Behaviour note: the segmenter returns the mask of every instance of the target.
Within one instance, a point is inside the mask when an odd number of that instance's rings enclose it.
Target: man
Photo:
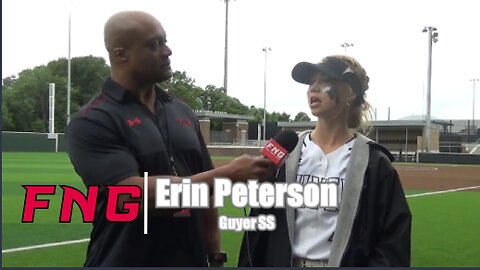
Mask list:
[[[172,77],[169,56],[173,53],[166,44],[166,34],[160,22],[147,13],[134,11],[116,13],[104,24],[105,44],[111,62],[111,77],[107,79],[100,93],[81,109],[72,119],[67,129],[68,151],[72,163],[86,185],[99,185],[100,189],[85,266],[207,266],[207,255],[212,266],[222,266],[226,258],[221,252],[216,209],[190,209],[186,212],[179,209],[155,209],[155,180],[160,177],[179,182],[181,175],[190,178],[192,182],[206,182],[211,188],[215,177],[227,177],[234,181],[245,181],[250,178],[262,178],[268,175],[270,162],[265,159],[243,156],[222,167],[214,169],[201,134],[196,116],[186,105],[154,85]],[[148,188],[149,211],[148,234],[143,234],[143,217],[138,217],[132,222],[110,222],[106,219],[107,191],[105,185],[136,185],[143,189]],[[143,186],[143,172],[150,174],[148,187]],[[120,209],[126,199],[121,197],[119,204]]]

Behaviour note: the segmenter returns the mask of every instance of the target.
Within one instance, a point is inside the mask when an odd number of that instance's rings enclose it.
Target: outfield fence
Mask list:
[[[419,153],[418,159],[420,163],[431,163],[454,164],[461,164],[480,165],[480,155],[476,154],[461,153]]]
[[[2,131],[2,152],[66,152],[66,139],[64,133],[58,133],[54,136],[49,136],[49,133],[28,132],[24,132]]]

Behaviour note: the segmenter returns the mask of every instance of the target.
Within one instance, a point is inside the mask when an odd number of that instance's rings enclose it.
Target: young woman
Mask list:
[[[370,117],[370,107],[365,98],[365,92],[368,88],[369,77],[359,63],[355,59],[345,56],[329,56],[317,64],[302,62],[297,64],[292,71],[292,76],[295,81],[308,85],[307,100],[312,114],[318,118],[314,129],[300,134],[299,142],[273,181],[304,184],[311,183],[333,183],[338,186],[339,208],[292,208],[252,209],[250,215],[275,214],[277,226],[274,231],[245,232],[240,253],[239,266],[291,266],[296,267],[347,266],[410,266],[410,254],[411,214],[397,173],[391,162],[394,158],[385,148],[358,132],[363,126],[363,121]]]

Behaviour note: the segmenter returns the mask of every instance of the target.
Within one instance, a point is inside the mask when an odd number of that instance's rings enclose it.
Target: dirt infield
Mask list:
[[[429,165],[424,164],[418,165],[394,164],[400,176],[404,189],[419,190],[444,190],[476,186],[480,186],[480,166],[466,166],[444,165],[437,165],[433,164]],[[480,187],[479,189],[472,189],[471,191],[480,191]]]
[[[400,176],[404,190],[426,190],[431,191],[444,190],[476,186],[480,186],[480,166],[473,166],[439,165],[433,164],[429,165],[423,164],[419,165],[409,164],[404,164],[396,163],[395,166]],[[227,163],[230,161],[221,160],[223,161],[214,161],[214,165],[219,166]],[[480,188],[469,190],[472,191],[476,191],[480,192]]]

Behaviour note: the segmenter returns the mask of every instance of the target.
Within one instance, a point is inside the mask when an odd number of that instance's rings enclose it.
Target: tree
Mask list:
[[[267,123],[268,122],[285,122],[290,121],[290,115],[284,112],[283,113],[277,112],[268,113],[268,110],[266,116]],[[248,115],[251,115],[255,117],[254,121],[261,122],[263,122],[264,114],[264,109],[262,108],[258,108],[252,105],[248,111]]]
[[[14,126],[12,117],[8,104],[13,99],[11,98],[12,92],[12,86],[16,79],[15,75],[4,78],[2,81],[2,130],[13,130]]]
[[[15,75],[12,75],[8,77],[2,79],[2,91],[8,90],[12,89],[12,87],[17,78]]]
[[[19,73],[17,78],[13,76],[2,79],[2,112],[6,114],[1,119],[8,125],[4,126],[4,130],[46,132],[48,131],[48,114],[49,106],[48,95],[49,83],[55,83],[55,132],[64,132],[66,124],[67,82],[67,59],[62,58],[50,62],[46,65],[38,66],[32,69],[26,69]],[[101,88],[105,79],[109,73],[109,68],[106,64],[104,59],[99,57],[88,56],[75,58],[71,60],[72,75],[71,88],[71,112],[72,114],[79,110],[81,106],[88,102]]]
[[[233,114],[241,115],[245,115],[248,114],[248,107],[240,102],[237,98],[235,98],[227,96],[229,99],[227,104],[226,112]],[[222,90],[224,89],[222,86]]]
[[[294,122],[300,122],[311,121],[311,120],[308,115],[304,112],[299,112],[296,116],[295,115]]]
[[[212,85],[207,85],[205,89],[202,93],[200,97],[202,105],[202,109],[217,112],[224,112],[232,114],[244,115],[248,113],[248,107],[241,103],[237,98],[233,98],[225,94],[225,89],[222,87],[218,88]]]
[[[285,122],[289,121],[288,122],[293,121],[290,119],[291,115],[284,112],[283,112],[280,118],[279,117],[280,121],[285,121]]]
[[[205,89],[202,93],[200,97],[202,105],[202,109],[211,111],[216,112],[224,112],[226,100],[226,97],[223,92],[219,89],[212,85],[207,85]]]
[[[186,72],[175,71],[171,79],[160,84],[161,86],[171,94],[184,102],[188,105],[195,110],[201,109],[202,103],[200,97],[203,91],[202,89],[194,84],[195,80],[187,76]]]
[[[263,108],[258,108],[252,105],[248,111],[248,114],[254,116],[255,118],[254,120],[258,122],[262,122],[264,117],[264,112]],[[267,118],[268,120],[268,115]]]
[[[100,91],[105,80],[110,75],[110,68],[106,63],[105,59],[100,57],[88,56],[76,57],[71,59],[71,113],[76,112],[94,96]],[[68,70],[68,62],[66,58],[61,58],[57,60],[49,62],[47,66],[50,69],[52,73],[66,79]],[[66,95],[64,100],[66,104]]]
[[[286,122],[290,121],[290,115],[285,113],[275,112],[270,113],[272,114],[267,113],[267,121],[272,122]]]
[[[48,132],[48,91],[50,83],[55,83],[55,132],[64,132],[66,127],[67,83],[67,66],[68,62],[66,58],[61,58],[44,65],[22,71],[16,76],[5,77],[2,81],[2,114],[3,130]],[[203,89],[195,84],[195,80],[187,75],[185,71],[175,71],[171,79],[159,85],[184,102],[194,110],[200,109],[239,115],[253,115],[256,121],[263,121],[263,109],[252,106],[250,108],[241,103],[238,99],[228,96],[224,88],[208,85]],[[76,112],[101,90],[104,80],[110,74],[110,69],[103,58],[90,56],[71,58],[71,90],[70,111],[72,115]],[[290,114],[275,112],[267,113],[267,121],[290,121]],[[220,126],[220,121],[215,125]]]
[[[38,66],[33,69],[23,70],[18,77],[13,83],[10,89],[6,90],[10,93],[4,95],[5,101],[4,105],[11,118],[11,129],[18,131],[32,131],[43,132],[47,131],[48,115],[48,86],[50,82],[60,81],[60,78],[56,77],[48,70],[46,66]]]

